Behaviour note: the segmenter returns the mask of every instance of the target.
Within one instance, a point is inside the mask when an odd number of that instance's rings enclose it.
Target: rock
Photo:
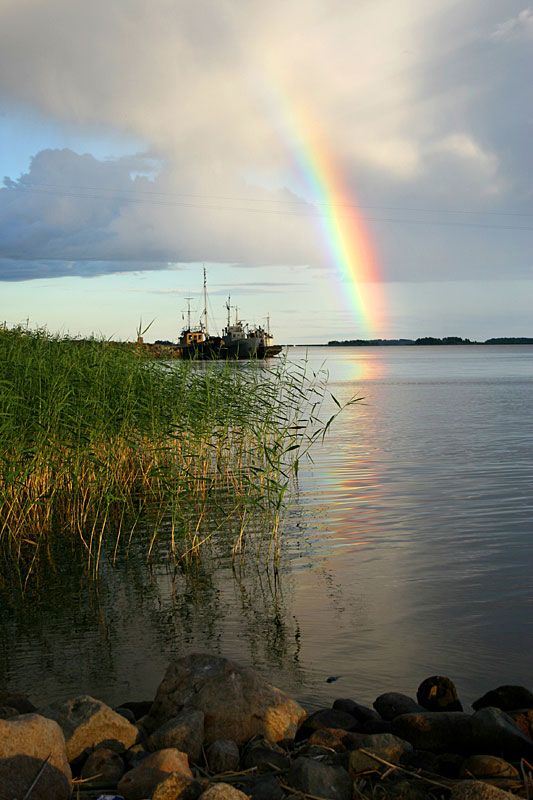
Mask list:
[[[361,744],[361,749],[351,751],[349,761],[349,771],[352,776],[363,772],[379,770],[383,770],[384,765],[362,751],[364,750],[374,754],[385,760],[395,764],[399,764],[405,756],[409,755],[414,750],[410,743],[390,734],[376,734],[365,737]]]
[[[352,700],[347,698],[339,698],[334,701],[333,705],[333,709],[347,713],[354,717],[357,722],[364,724],[369,721],[382,722],[382,718],[380,716],[375,710],[359,704]]]
[[[522,710],[519,710],[507,712],[508,714],[514,722],[527,737],[533,740],[533,709],[526,709]]]
[[[451,790],[450,800],[516,800],[516,796],[484,782],[480,781],[461,781],[453,786]]]
[[[126,764],[129,769],[132,769],[140,764],[149,754],[142,744],[136,744],[123,753],[123,757]]]
[[[23,715],[37,712],[37,709],[26,696],[18,692],[0,691],[0,706],[6,706],[17,709],[19,715]]]
[[[136,721],[138,721],[143,717],[148,714],[150,710],[152,705],[152,700],[148,701],[129,701],[121,704],[120,707],[122,709],[126,709],[132,712],[134,716]]]
[[[213,742],[207,749],[206,753],[207,763],[209,768],[212,773],[217,774],[227,772],[233,772],[239,770],[240,759],[239,748],[233,740],[219,739]]]
[[[440,676],[432,676],[421,683],[417,691],[417,699],[419,704],[429,711],[463,711],[462,705],[458,697],[455,686],[449,678]]]
[[[150,733],[179,713],[184,707],[202,710],[205,716],[205,743],[209,744],[219,738],[231,739],[241,744],[258,735],[277,741],[286,738],[293,738],[306,713],[300,706],[281,691],[267,683],[254,671],[222,657],[203,654],[192,654],[170,664],[148,715],[143,718],[143,723]]]
[[[472,748],[469,752],[489,754],[502,757],[512,761],[524,758],[531,762],[533,758],[533,742],[527,737],[507,714],[498,708],[482,708],[472,716],[471,729]]]
[[[11,706],[4,705],[0,705],[0,719],[11,719],[15,717],[20,715],[19,710]]]
[[[175,748],[186,753],[191,761],[196,762],[200,760],[204,738],[204,715],[202,711],[190,708],[186,708],[176,716],[170,719],[159,728],[154,731],[148,739],[148,750],[153,751],[168,748]]]
[[[116,784],[120,781],[125,771],[124,764],[120,755],[107,748],[97,748],[87,759],[81,771],[80,777],[85,780],[94,776],[96,782],[104,782]]]
[[[526,687],[511,685],[502,685],[494,690],[490,691],[472,703],[472,707],[476,710],[488,707],[495,707],[505,711],[533,708],[533,695]]]
[[[377,712],[384,720],[389,721],[394,719],[399,715],[412,713],[423,712],[426,710],[413,699],[401,693],[389,692],[381,695],[374,701],[373,705]]]
[[[326,800],[352,800],[353,792],[353,782],[347,771],[341,767],[333,767],[304,757],[300,757],[295,760],[286,777],[286,783],[294,790],[317,796]]]
[[[463,752],[464,743],[468,742],[471,734],[471,724],[472,716],[462,712],[434,712],[424,711],[420,713],[411,713],[398,716],[392,721],[392,730],[395,735],[411,743],[415,748],[423,750],[430,750],[437,753],[454,752]],[[456,750],[457,746],[462,749]]]
[[[211,786],[201,794],[199,800],[248,800],[248,795],[242,792],[229,784],[223,783],[216,783]]]
[[[427,793],[424,789],[429,787],[420,780],[412,781],[405,779],[401,779],[392,783],[388,782],[383,785],[383,796],[390,800],[428,800],[428,797],[433,797],[433,795]]]
[[[460,777],[465,778],[477,778],[481,779],[492,778],[520,778],[519,774],[516,768],[505,760],[498,757],[486,755],[473,755],[464,760],[461,766]]]
[[[178,772],[174,772],[157,785],[152,795],[152,800],[196,800],[202,792],[202,788],[198,782]]]
[[[289,759],[285,753],[273,743],[266,740],[260,740],[258,741],[252,741],[247,747],[242,758],[243,768],[248,769],[255,767],[260,771],[267,771],[273,768],[282,770],[287,769],[290,765]]]
[[[358,724],[355,718],[349,713],[343,711],[326,708],[317,710],[306,719],[297,731],[296,740],[299,741],[309,737],[313,731],[321,729],[342,729],[346,731],[350,731],[358,729]]]
[[[66,800],[70,797],[72,789],[72,776],[67,757],[65,741],[61,728],[54,721],[33,713],[18,716],[11,720],[0,720],[0,800],[10,800],[23,798],[49,754],[52,754],[31,794],[31,800]]]
[[[156,787],[161,783],[172,773],[176,772],[192,781],[193,776],[189,767],[187,755],[173,748],[158,751],[147,756],[139,765],[125,774],[117,785],[117,792],[127,800],[142,800],[152,795]]]
[[[251,800],[282,800],[284,793],[279,783],[273,775],[262,775],[255,781],[251,785],[247,785],[246,792],[251,796]]]
[[[342,752],[346,750],[341,737],[344,731],[341,732],[337,730],[327,729],[321,729],[313,732],[308,740],[308,744],[312,746],[316,746],[329,749],[338,752]]]
[[[114,708],[113,710],[124,717],[132,724],[136,724],[136,719],[133,711],[126,707],[119,706]]]
[[[54,703],[41,710],[41,714],[56,721],[62,728],[66,743],[68,760],[71,762],[83,753],[100,745],[105,741],[107,746],[111,740],[120,745],[121,749],[126,749],[136,743],[139,734],[137,728],[127,721],[122,715],[118,714],[105,704],[89,696],[85,695],[63,702]]]

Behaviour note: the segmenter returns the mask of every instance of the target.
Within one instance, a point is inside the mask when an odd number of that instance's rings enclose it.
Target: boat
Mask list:
[[[266,330],[260,326],[256,326],[249,331],[248,336],[257,341],[256,353],[257,359],[262,359],[272,357],[278,354],[282,351],[282,345],[274,345],[274,338],[270,331],[269,317],[267,317],[267,326]]]
[[[221,357],[222,342],[222,338],[217,336],[210,336],[208,332],[207,313],[207,305],[206,272],[204,267],[204,301],[203,320],[195,327],[191,327],[191,312],[190,303],[193,298],[190,297],[186,298],[188,306],[187,309],[187,318],[188,322],[187,327],[182,330],[178,343],[181,353],[181,358],[196,359],[216,359]]]
[[[242,320],[239,320],[237,307],[235,307],[235,322],[231,325],[230,316],[231,311],[230,296],[226,304],[227,314],[227,324],[222,333],[222,340],[221,357],[228,359],[248,359],[256,357],[259,344],[259,339],[250,335],[248,328]]]

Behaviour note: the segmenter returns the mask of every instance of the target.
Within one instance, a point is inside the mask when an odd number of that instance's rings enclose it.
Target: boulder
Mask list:
[[[37,709],[29,699],[24,695],[18,692],[0,691],[0,706],[8,706],[17,709],[18,713],[22,715],[25,714],[36,713]]]
[[[18,716],[10,720],[0,720],[0,800],[11,800],[24,797],[50,753],[51,758],[43,769],[42,773],[31,794],[31,800],[66,800],[70,797],[72,789],[72,776],[67,756],[64,736],[59,725],[53,721],[37,714],[32,713]]]
[[[500,756],[513,762],[523,758],[533,762],[533,743],[506,713],[498,708],[487,708],[479,709],[471,718],[471,732],[472,748],[469,752]]]
[[[478,710],[487,707],[495,707],[505,711],[533,708],[533,694],[529,690],[522,686],[510,685],[503,685],[490,691],[472,703],[473,710]]]
[[[117,713],[104,703],[87,695],[83,695],[76,698],[62,702],[53,703],[40,711],[42,715],[54,720],[58,723],[63,731],[66,743],[68,760],[72,762],[85,752],[89,751],[105,742],[107,746],[114,743],[122,750],[131,747],[137,740],[139,733],[136,727],[126,720],[122,715]]]
[[[200,795],[200,800],[248,800],[248,795],[242,792],[229,784],[223,783],[216,783],[211,786]]]
[[[331,766],[304,757],[300,757],[295,760],[286,777],[286,782],[292,789],[319,797],[325,800],[352,800],[353,794],[353,783],[351,777],[344,768]]]
[[[11,719],[20,715],[20,712],[15,708],[11,706],[4,705],[0,705],[0,719]]]
[[[359,726],[354,716],[344,711],[327,708],[316,710],[307,718],[300,727],[296,736],[296,740],[299,741],[309,737],[313,731],[323,729],[342,729],[346,731],[351,731],[358,730]]]
[[[343,744],[342,737],[346,732],[336,729],[326,729],[315,730],[308,739],[308,744],[311,746],[315,746],[325,748],[339,752],[343,752],[348,748]]]
[[[373,706],[380,716],[386,721],[390,721],[403,714],[422,712],[426,710],[413,699],[406,695],[394,692],[388,692],[381,695],[374,701]]]
[[[382,722],[382,719],[378,713],[374,710],[358,703],[348,698],[339,698],[334,701],[333,706],[333,710],[342,711],[349,714],[354,717],[356,721],[363,725],[369,721],[378,722]]]
[[[453,786],[451,790],[450,800],[516,800],[516,795],[509,793],[482,781],[466,780],[468,781],[461,781]]]
[[[95,782],[103,782],[117,784],[120,780],[125,772],[124,763],[119,755],[112,750],[103,747],[95,750],[87,759],[81,771],[80,777],[85,780],[94,777]]]
[[[361,750],[366,751],[395,764],[399,764],[405,756],[409,755],[414,750],[410,743],[390,734],[376,734],[367,736],[361,741],[361,749],[354,750],[350,752],[349,763],[349,772],[353,776],[363,772],[383,769],[384,765]]]
[[[508,714],[514,722],[527,737],[533,740],[533,709],[525,709],[523,710],[509,711]]]
[[[148,750],[153,751],[169,748],[175,748],[186,753],[191,761],[196,762],[200,760],[204,738],[204,713],[200,710],[185,707],[177,716],[170,719],[148,737]]]
[[[273,743],[266,740],[251,741],[245,751],[242,758],[243,767],[246,769],[257,768],[258,772],[272,770],[272,768],[281,770],[286,769],[291,765],[289,759],[282,749]]]
[[[471,733],[471,715],[461,712],[434,712],[424,711],[420,713],[411,713],[398,716],[392,721],[392,730],[395,735],[409,742],[416,748],[422,750],[430,750],[437,753],[454,752],[464,752],[463,747],[469,740]]]
[[[423,681],[420,685],[417,691],[417,699],[419,704],[429,711],[457,711],[462,712],[463,708],[457,694],[455,686],[449,678],[440,676],[432,676]]]
[[[284,793],[279,783],[273,775],[266,774],[259,777],[251,783],[246,785],[246,791],[253,800],[282,800]]]
[[[262,736],[275,741],[287,738],[293,738],[299,725],[305,717],[305,711],[294,701],[278,689],[265,682],[257,672],[222,657],[203,654],[192,654],[170,664],[148,715],[143,718],[143,724],[150,733],[181,712],[184,708],[201,710],[204,714],[205,733],[204,742],[208,744],[220,738],[232,739],[239,745],[256,736]]]
[[[172,772],[169,776],[159,783],[152,795],[152,800],[196,800],[202,792],[202,788],[198,782],[178,772]]]
[[[233,772],[239,770],[240,759],[239,748],[233,740],[219,739],[211,743],[206,752],[207,765],[212,773],[217,774],[227,772]]]
[[[465,778],[494,779],[492,778],[520,778],[518,771],[514,766],[503,759],[495,756],[483,755],[473,755],[464,760],[461,766],[460,777]]]
[[[117,785],[117,792],[127,800],[144,800],[144,798],[151,797],[157,786],[161,783],[172,773],[176,772],[192,781],[194,777],[189,767],[187,755],[175,749],[171,748],[158,751],[149,755],[136,767],[125,774]]]

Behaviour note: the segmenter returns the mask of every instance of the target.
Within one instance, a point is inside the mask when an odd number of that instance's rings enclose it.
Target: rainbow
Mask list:
[[[382,327],[383,313],[383,301],[378,262],[371,240],[353,194],[346,182],[341,169],[321,132],[318,123],[303,108],[288,100],[288,96],[279,89],[271,97],[280,133],[316,205],[325,241],[340,280],[340,287],[344,297],[344,302],[357,324],[356,338],[361,336],[374,339]]]

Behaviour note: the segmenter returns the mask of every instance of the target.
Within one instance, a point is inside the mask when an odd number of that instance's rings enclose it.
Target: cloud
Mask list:
[[[503,41],[507,42],[520,39],[533,39],[533,9],[527,8],[520,12],[517,16],[512,17],[497,25],[490,35],[490,38],[495,41]]]

